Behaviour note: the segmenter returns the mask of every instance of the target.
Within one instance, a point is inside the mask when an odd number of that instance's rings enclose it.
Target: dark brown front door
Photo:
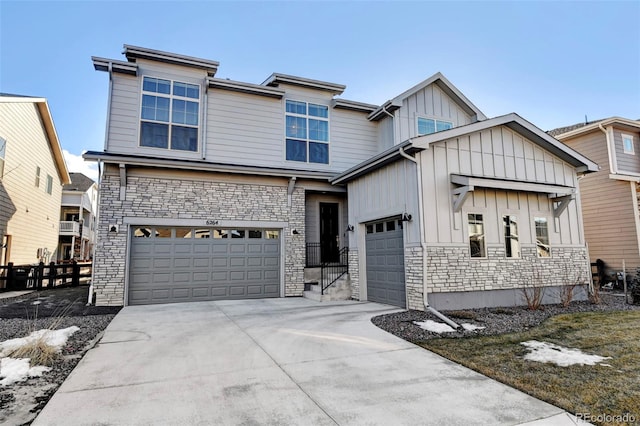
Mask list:
[[[338,221],[338,203],[320,203],[320,232],[321,254],[321,262],[334,262],[338,261],[338,242],[339,238]]]

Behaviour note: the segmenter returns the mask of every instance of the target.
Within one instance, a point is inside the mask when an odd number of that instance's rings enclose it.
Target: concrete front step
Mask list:
[[[350,280],[348,274],[342,277],[324,291],[324,294],[321,294],[321,287],[319,283],[306,283],[304,287],[308,289],[303,292],[303,297],[318,301],[327,301],[350,300],[352,295]]]

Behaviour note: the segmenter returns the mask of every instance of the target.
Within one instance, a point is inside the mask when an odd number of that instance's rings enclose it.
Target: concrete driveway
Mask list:
[[[298,298],[125,307],[112,321],[99,345],[90,350],[36,419],[34,425],[118,424],[157,425],[233,424],[254,425],[392,424],[433,425],[505,424],[572,425],[573,421],[561,410],[460,366],[378,329],[369,321],[372,316],[397,311],[391,307],[374,303],[344,302],[320,303]]]

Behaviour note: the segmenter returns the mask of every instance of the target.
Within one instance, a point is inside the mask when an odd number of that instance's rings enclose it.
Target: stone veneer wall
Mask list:
[[[359,273],[359,259],[358,250],[350,248],[348,256],[348,271],[349,273],[352,291],[352,299],[356,300],[360,300]]]
[[[407,309],[418,310],[424,310],[423,289],[423,272],[422,251],[422,247],[404,247],[405,278],[407,301]]]
[[[184,219],[209,219],[213,217],[222,220],[266,221],[288,222],[289,227],[283,230],[280,238],[285,238],[285,278],[285,296],[301,296],[304,289],[303,278],[305,251],[305,198],[304,189],[298,187],[293,191],[291,206],[287,204],[287,186],[222,182],[179,179],[171,179],[171,172],[167,170],[165,178],[131,176],[127,177],[126,200],[119,200],[119,176],[111,173],[107,169],[100,186],[100,211],[94,267],[93,282],[97,305],[124,305],[124,292],[127,237],[127,228],[123,221],[123,217]],[[108,233],[110,224],[120,224],[118,233]],[[290,229],[298,229],[299,235],[290,235]]]
[[[429,292],[437,293],[444,292],[497,290],[521,288],[528,285],[557,286],[569,282],[573,283],[579,276],[585,281],[589,280],[590,266],[585,247],[552,247],[550,258],[538,258],[535,247],[522,247],[522,257],[518,259],[506,258],[504,247],[487,247],[488,258],[484,259],[471,259],[468,248],[464,247],[427,247],[428,263],[427,269]]]

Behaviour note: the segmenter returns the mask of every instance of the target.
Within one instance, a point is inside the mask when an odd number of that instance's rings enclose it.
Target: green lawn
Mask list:
[[[640,424],[640,311],[619,312],[566,314],[551,318],[536,328],[526,332],[484,337],[455,339],[448,338],[434,339],[422,342],[422,346],[445,357],[573,413],[589,413],[594,416],[635,416],[635,423],[618,422],[614,417],[612,421],[594,422],[603,425]],[[525,361],[522,357],[529,351],[519,343],[528,340],[538,340],[581,350],[587,353],[613,358],[603,361],[611,367],[601,365],[560,367],[554,364]]]

